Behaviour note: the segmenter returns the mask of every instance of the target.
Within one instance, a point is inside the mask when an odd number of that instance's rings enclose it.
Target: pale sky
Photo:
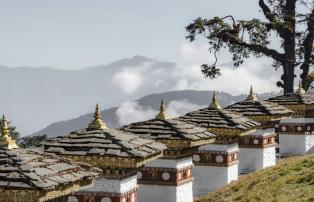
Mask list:
[[[47,66],[64,69],[76,69],[101,64],[107,64],[113,61],[138,55],[175,62],[178,58],[178,50],[186,34],[184,27],[199,16],[204,17],[223,16],[231,14],[238,18],[247,19],[254,17],[261,17],[258,6],[258,0],[154,0],[45,0],[0,0],[0,65],[13,67],[20,66],[27,66],[38,67]]]

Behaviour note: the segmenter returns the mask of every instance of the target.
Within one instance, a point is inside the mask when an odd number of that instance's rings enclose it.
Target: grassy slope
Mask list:
[[[239,201],[243,202],[250,201],[270,201],[274,202],[276,201],[280,202],[295,201],[314,201],[314,155],[305,155],[307,156],[292,157],[279,161],[277,166],[246,175],[242,176],[239,180],[224,187],[215,192],[211,193],[204,197],[200,198],[197,202],[220,201]]]

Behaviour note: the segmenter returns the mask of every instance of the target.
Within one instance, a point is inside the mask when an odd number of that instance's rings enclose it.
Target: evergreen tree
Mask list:
[[[308,78],[310,66],[314,64],[313,44],[314,38],[314,5],[313,0],[259,0],[258,2],[262,12],[266,19],[265,21],[259,19],[243,20],[236,20],[233,16],[229,15],[222,17],[215,17],[208,19],[198,18],[186,27],[188,33],[187,37],[190,41],[194,41],[198,35],[204,36],[208,42],[210,51],[214,54],[216,61],[212,64],[203,64],[201,67],[202,72],[206,77],[215,78],[221,74],[220,69],[216,67],[217,59],[217,53],[222,49],[227,49],[232,54],[235,68],[244,62],[244,60],[252,55],[258,57],[265,56],[272,59],[274,69],[282,68],[283,72],[281,80],[277,82],[277,86],[283,88],[285,93],[289,93],[293,92],[295,73],[295,69],[299,67],[302,71],[301,76],[303,86],[307,89],[312,80]],[[277,40],[280,44],[280,48],[272,48],[273,40]]]

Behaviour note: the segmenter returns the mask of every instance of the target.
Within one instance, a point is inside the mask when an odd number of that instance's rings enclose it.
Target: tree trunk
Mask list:
[[[284,63],[283,66],[284,71],[283,78],[282,77],[284,84],[284,94],[289,93],[293,93],[294,91],[294,64],[287,62],[288,63]]]

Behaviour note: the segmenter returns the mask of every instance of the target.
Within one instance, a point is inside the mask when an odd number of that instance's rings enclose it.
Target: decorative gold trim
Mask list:
[[[0,147],[9,148],[7,149],[12,149],[19,148],[16,144],[15,140],[11,137],[9,128],[7,120],[4,114],[3,115],[1,126],[1,132],[0,143]]]
[[[92,120],[92,122],[88,125],[88,129],[106,129],[107,127],[105,123],[101,120],[101,114],[99,106],[99,104],[97,104],[96,107],[95,112],[93,118],[94,116],[94,120]]]
[[[221,106],[217,99],[216,94],[216,92],[214,91],[211,104],[210,103],[210,108],[217,109],[221,109]]]
[[[165,109],[164,103],[164,99],[162,99],[160,104],[160,108],[159,112],[155,117],[155,119],[162,120],[170,119],[171,118],[170,114],[169,116]]]
[[[254,93],[252,85],[251,85],[250,89],[249,94],[246,100],[249,101],[257,101],[257,98],[255,93]]]

